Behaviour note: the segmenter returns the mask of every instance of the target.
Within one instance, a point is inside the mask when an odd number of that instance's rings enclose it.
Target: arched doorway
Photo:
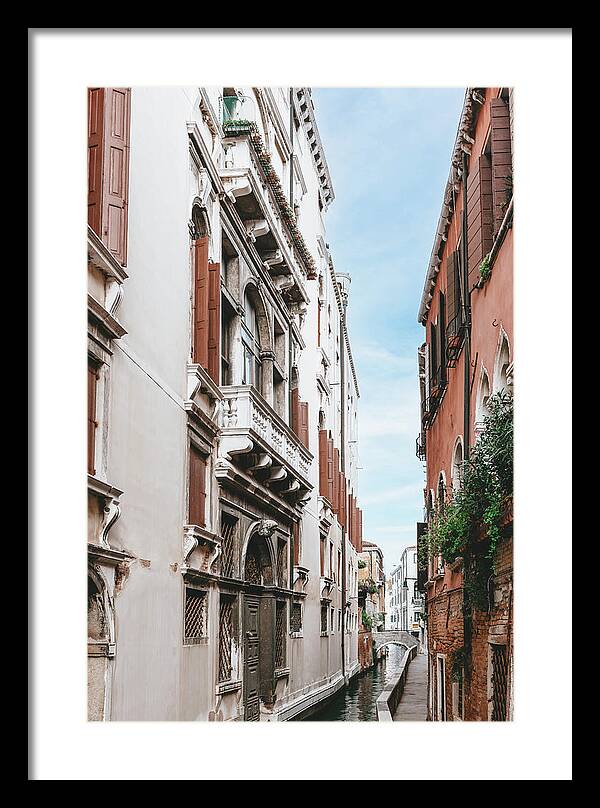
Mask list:
[[[273,590],[274,580],[274,563],[269,531],[259,526],[250,536],[243,561],[244,579],[248,586],[244,595],[243,624],[243,677],[244,721],[260,721],[260,704],[261,700],[268,705],[273,704],[275,688],[275,624],[276,598]]]

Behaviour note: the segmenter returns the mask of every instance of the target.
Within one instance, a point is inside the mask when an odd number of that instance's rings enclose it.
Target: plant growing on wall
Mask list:
[[[484,428],[471,452],[470,459],[463,465],[463,483],[461,489],[453,493],[451,502],[433,516],[426,535],[427,550],[430,556],[441,555],[445,563],[451,564],[461,556],[464,560],[464,589],[465,603],[468,608],[487,609],[489,581],[493,575],[496,551],[501,538],[506,509],[513,492],[513,398],[507,393],[501,392],[488,399],[489,412],[484,421]]]
[[[479,271],[480,277],[483,282],[487,281],[491,274],[491,265],[490,258],[489,254],[484,257],[479,267]]]
[[[366,568],[367,564],[366,563],[363,559],[358,559],[358,569],[362,569]]]
[[[363,608],[361,618],[362,624],[367,631],[371,631],[373,623],[371,618]]]

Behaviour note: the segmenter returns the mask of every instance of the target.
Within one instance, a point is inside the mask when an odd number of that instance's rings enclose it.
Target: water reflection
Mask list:
[[[404,647],[391,644],[388,648],[388,656],[376,666],[355,677],[347,688],[339,692],[325,707],[303,720],[310,721],[376,721],[376,700],[384,688],[385,684],[398,673],[405,651]]]

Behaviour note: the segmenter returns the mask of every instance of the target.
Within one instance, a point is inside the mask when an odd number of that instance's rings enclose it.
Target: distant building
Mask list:
[[[418,639],[422,639],[422,622],[424,603],[423,595],[419,590],[417,578],[417,546],[409,546],[403,551],[399,565],[392,572],[388,580],[389,597],[388,602],[389,613],[386,625],[388,629],[408,631]]]

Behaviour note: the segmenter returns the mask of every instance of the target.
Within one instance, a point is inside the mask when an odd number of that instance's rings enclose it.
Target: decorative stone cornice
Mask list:
[[[87,243],[88,261],[107,277],[113,279],[121,284],[126,280],[128,276],[125,270],[118,262],[106,246],[92,228],[88,224],[87,237]]]
[[[219,537],[215,534],[199,526],[188,524],[183,527],[183,560],[186,567],[189,559],[194,550],[199,547],[204,549],[204,555],[203,570],[207,572],[211,572],[214,564],[221,552],[221,542]]]
[[[124,492],[91,475],[88,475],[88,492],[99,498],[103,503],[103,518],[99,535],[100,543],[106,548],[110,548],[108,540],[108,533],[120,515],[120,498]]]

